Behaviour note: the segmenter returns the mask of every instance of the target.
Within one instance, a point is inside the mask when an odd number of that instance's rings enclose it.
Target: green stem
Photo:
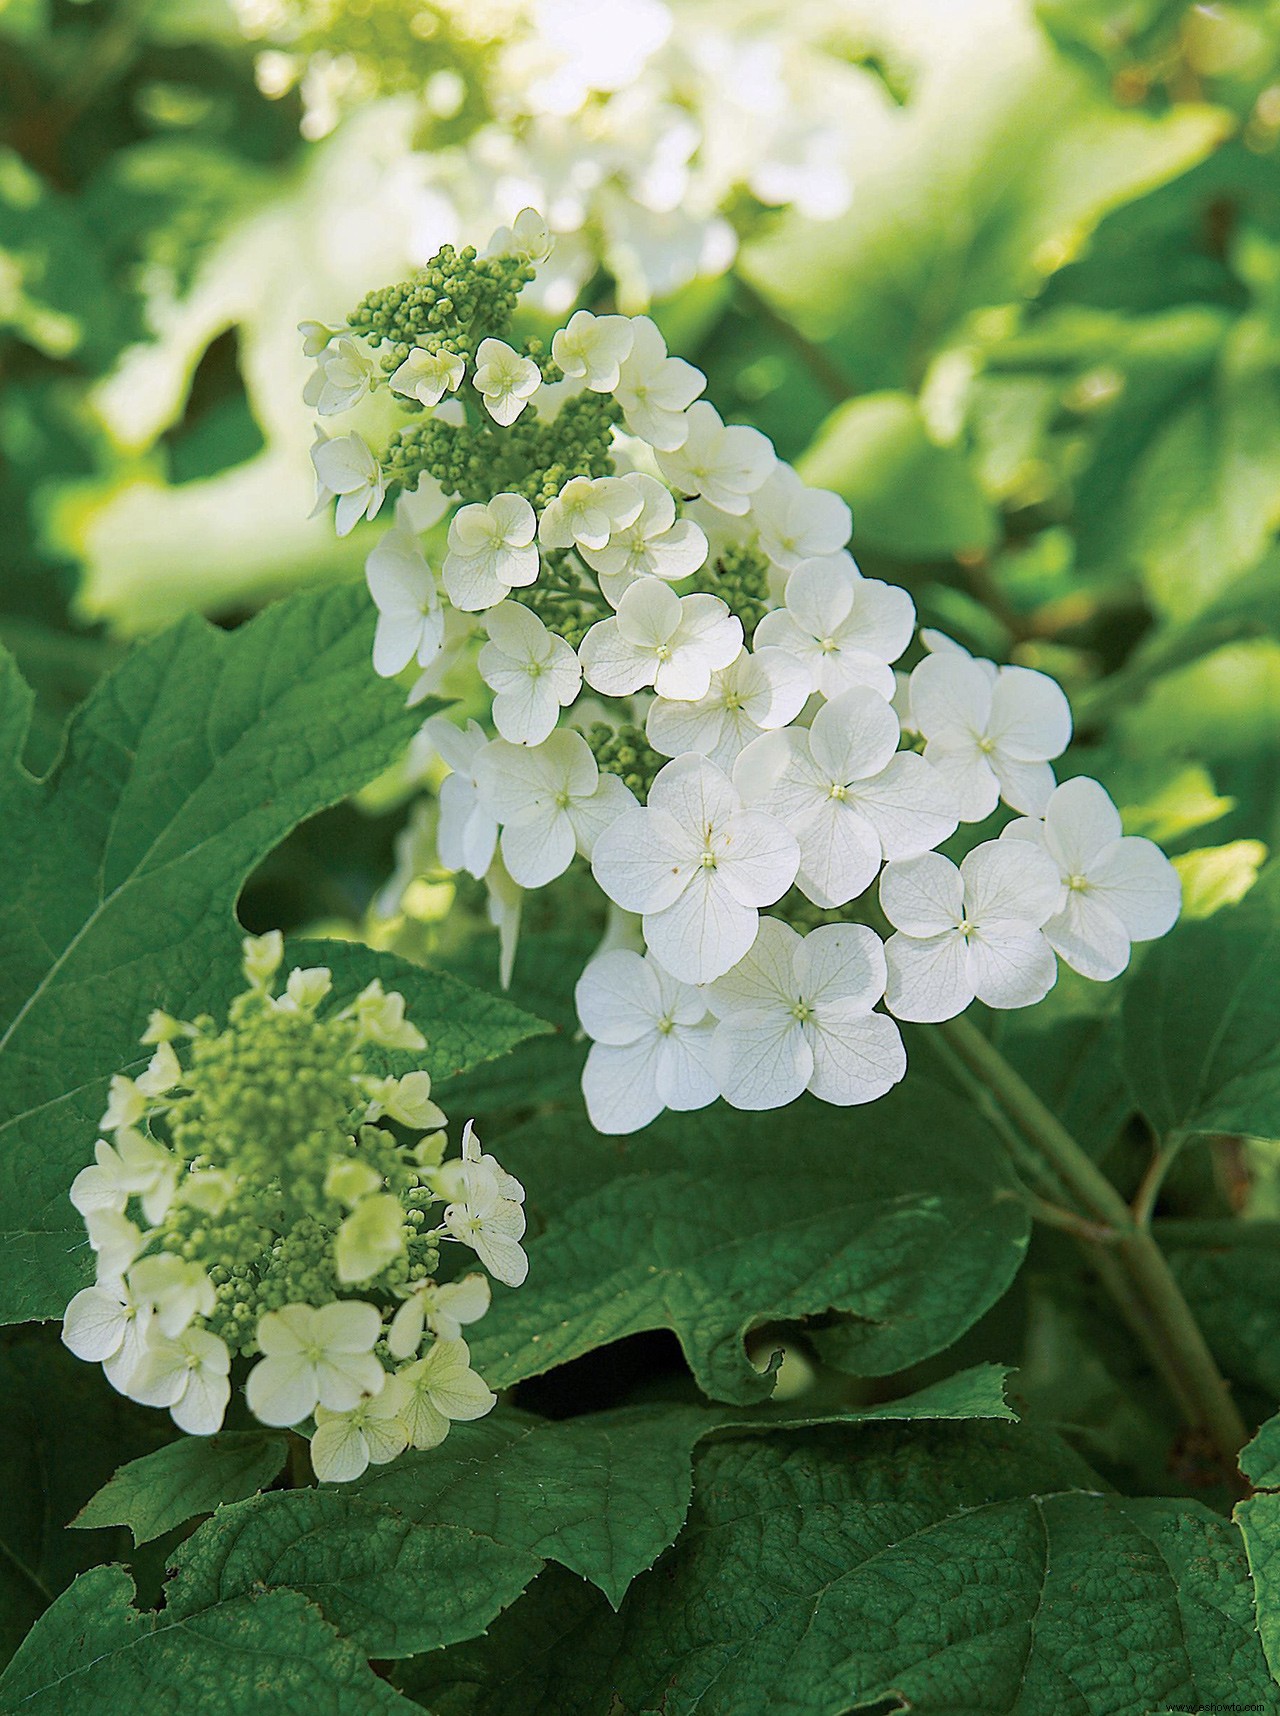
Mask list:
[[[1104,1286],[1110,1292],[1191,1425],[1209,1437],[1231,1470],[1248,1433],[1195,1319],[1150,1230],[1137,1224],[1127,1203],[1058,1120],[986,1037],[962,1017],[940,1025],[940,1034],[981,1086],[993,1096],[1025,1141],[1038,1152],[1090,1220],[1115,1234],[1106,1247],[1085,1241],[1085,1251]]]

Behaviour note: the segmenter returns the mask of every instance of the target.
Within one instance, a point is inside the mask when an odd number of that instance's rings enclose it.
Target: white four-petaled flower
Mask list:
[[[127,1387],[130,1396],[145,1405],[167,1407],[176,1426],[190,1434],[202,1436],[215,1433],[221,1426],[230,1394],[230,1353],[224,1341],[206,1328],[190,1327],[173,1337],[157,1334],[153,1325],[144,1344],[144,1351]]]
[[[761,549],[779,570],[791,571],[804,560],[834,555],[844,548],[852,532],[852,516],[846,503],[832,491],[808,487],[791,466],[779,460],[752,499],[751,513]]]
[[[1072,732],[1071,710],[1062,689],[1048,675],[1016,666],[997,667],[954,650],[928,655],[911,673],[910,696],[913,724],[926,740],[924,756],[945,774],[956,794],[962,820],[973,823],[987,817],[1001,798],[1014,809],[1029,815],[1041,815],[1055,782],[1050,762],[1065,750]]]
[[[446,1437],[451,1421],[472,1421],[487,1414],[496,1403],[496,1397],[487,1387],[479,1375],[470,1368],[470,1353],[463,1339],[437,1339],[424,1357],[397,1373],[409,1393],[400,1413],[412,1446],[421,1450],[438,1446]]]
[[[424,669],[436,658],[444,640],[444,617],[431,568],[422,553],[415,533],[398,520],[366,558],[366,581],[378,611],[373,652],[374,671],[382,677],[394,677],[414,660]]]
[[[381,1333],[381,1317],[374,1305],[360,1301],[334,1301],[319,1308],[297,1303],[263,1315],[258,1324],[258,1342],[263,1355],[246,1378],[245,1393],[250,1410],[265,1424],[282,1427],[294,1425],[315,1411],[318,1404],[337,1411],[350,1411],[365,1393],[374,1394],[382,1387],[386,1372],[372,1350]]]
[[[609,898],[627,910],[642,913],[646,943],[667,971],[688,983],[704,983],[724,974],[745,955],[757,932],[759,908],[777,901],[796,878],[800,855],[796,839],[781,821],[765,812],[747,809],[725,773],[700,756],[684,755],[667,764],[655,777],[646,808],[627,810],[598,838],[593,863],[594,875]]]
[[[911,598],[902,588],[862,577],[847,556],[803,561],[795,567],[787,581],[784,607],[765,615],[755,630],[755,647],[776,646],[793,654],[809,668],[815,688],[829,699],[858,686],[870,687],[887,700],[894,695],[895,681],[891,665],[910,643],[915,615]]]
[[[812,685],[807,668],[784,650],[766,648],[753,654],[743,650],[733,661],[713,673],[707,695],[693,702],[655,698],[646,717],[646,733],[651,745],[664,756],[673,757],[688,751],[703,755],[728,772],[743,749],[764,732],[780,728],[796,717],[808,699]]]
[[[745,801],[776,814],[796,834],[802,855],[797,885],[815,903],[825,908],[838,907],[861,895],[874,879],[883,861],[909,859],[932,849],[956,830],[956,809],[945,780],[918,754],[897,751],[900,727],[892,709],[878,693],[865,687],[847,691],[820,708],[808,730],[790,727],[755,740],[739,757],[733,777]]]
[[[334,344],[326,343],[317,354],[317,367],[304,388],[303,401],[323,415],[332,415],[352,408],[371,390],[378,375],[377,365],[350,337],[342,337]]]
[[[777,461],[771,441],[759,431],[744,425],[726,426],[713,405],[701,400],[691,405],[686,414],[687,436],[680,448],[658,453],[658,463],[667,479],[685,497],[700,497],[724,513],[741,516],[749,510],[752,495],[762,486]]]
[[[766,916],[747,955],[727,974],[708,986],[707,1002],[719,1020],[713,1039],[714,1068],[723,1096],[735,1107],[753,1110],[780,1108],[807,1090],[826,1102],[844,1106],[872,1101],[885,1094],[906,1072],[906,1055],[898,1029],[891,1019],[872,1011],[886,989],[886,964],[883,946],[871,928],[849,924],[822,926],[803,937],[786,923]]]
[[[533,508],[523,496],[503,492],[485,504],[473,503],[461,508],[450,522],[442,579],[452,604],[471,612],[490,608],[506,598],[511,588],[528,586],[537,580],[540,556],[534,539],[538,523]]]
[[[499,739],[489,744],[476,762],[476,783],[488,810],[502,826],[501,847],[505,865],[513,879],[523,887],[540,887],[566,871],[576,851],[589,858],[601,833],[622,813],[635,806],[635,799],[617,775],[600,771],[593,753],[580,733],[560,729],[539,745],[524,747]]]
[[[887,866],[880,880],[880,904],[896,931],[885,946],[889,975],[886,1003],[899,1018],[936,1023],[958,1015],[976,998],[995,1008],[1021,1008],[1042,1000],[1056,981],[1056,960],[1041,928],[1060,907],[1063,891],[1056,867],[1046,854],[1027,842],[996,840],[979,845],[958,866],[937,852]]]
[[[571,317],[567,325],[552,337],[552,358],[567,377],[584,379],[587,389],[607,393],[618,387],[621,366],[631,353],[633,342],[633,325],[629,318],[617,315],[597,316],[586,310],[578,310]]]
[[[742,625],[719,598],[701,593],[680,597],[666,584],[657,578],[640,578],[623,592],[615,616],[592,625],[578,651],[588,685],[609,696],[626,696],[650,684],[663,697],[694,702],[708,693],[712,673],[735,659],[742,647]]]
[[[612,534],[635,521],[641,511],[642,498],[629,479],[618,477],[593,478],[579,475],[569,480],[545,508],[539,522],[538,538],[544,548],[603,549],[609,542]]]
[[[411,1388],[401,1376],[388,1376],[377,1392],[365,1396],[349,1409],[335,1410],[319,1404],[315,1409],[316,1430],[310,1441],[310,1455],[316,1478],[323,1482],[350,1482],[362,1475],[370,1464],[384,1464],[396,1458],[410,1443],[404,1416],[411,1400]]]
[[[495,725],[501,737],[515,744],[538,745],[554,730],[561,708],[572,703],[581,685],[582,670],[576,654],[562,638],[550,632],[537,615],[517,602],[507,601],[489,610],[485,621],[490,640],[480,650],[478,664],[481,676],[494,692],[492,711]]]
[[[391,375],[389,385],[393,392],[419,401],[424,406],[433,408],[439,404],[445,393],[457,391],[465,373],[465,362],[458,354],[443,349],[431,352],[415,347]]]
[[[666,1108],[682,1112],[702,1108],[719,1094],[709,1065],[713,1026],[704,996],[692,986],[673,977],[651,958],[623,948],[600,954],[588,964],[574,989],[579,1020],[592,1042],[582,1081],[588,1116],[598,1132],[622,1135],[642,1128]]]
[[[670,491],[652,476],[637,472],[618,479],[639,502],[632,516],[612,530],[606,543],[598,547],[585,543],[581,548],[582,557],[597,574],[604,595],[616,609],[625,591],[641,577],[651,576],[674,582],[689,576],[705,562],[708,540],[699,526],[687,518],[676,519],[675,501]]]
[[[372,519],[380,509],[386,492],[386,478],[377,460],[365,441],[358,434],[350,433],[332,438],[318,437],[311,450],[317,481],[317,497],[312,516],[324,509],[332,498],[337,497],[335,524],[338,536],[347,536],[361,518]]]
[[[681,446],[688,432],[687,409],[705,388],[705,375],[683,359],[668,357],[666,343],[655,323],[646,316],[631,318],[632,347],[621,367],[619,382],[612,392],[623,409],[628,428],[656,448],[668,452]]]
[[[498,425],[509,426],[516,421],[541,385],[541,373],[533,360],[518,353],[506,342],[493,338],[485,338],[477,349],[473,385],[481,395],[486,410]]]
[[[1119,812],[1099,782],[1081,776],[1056,787],[1047,801],[1043,821],[1017,818],[1002,831],[1002,839],[1033,840],[1055,864],[1065,889],[1065,904],[1043,926],[1044,937],[1066,963],[1086,977],[1102,981],[1114,979],[1129,965],[1131,943],[1155,939],[1167,933],[1177,919],[1181,898],[1180,881],[1173,866],[1153,841],[1124,835]]]

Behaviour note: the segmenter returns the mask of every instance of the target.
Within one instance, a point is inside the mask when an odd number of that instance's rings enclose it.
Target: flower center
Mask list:
[[[977,738],[977,747],[982,754],[986,755],[990,755],[995,751],[996,747],[995,741],[987,735],[982,735]]]
[[[654,652],[658,660],[665,662],[671,658],[671,646],[667,643],[661,643],[656,646]]]
[[[744,701],[740,693],[730,691],[724,695],[723,706],[727,711],[736,713],[743,708]]]
[[[660,1034],[665,1036],[670,1034],[674,1030],[675,1022],[671,1016],[667,1015],[658,1019],[656,1027]]]
[[[539,661],[530,660],[525,664],[527,672],[531,679],[537,680],[543,673],[543,666]]]
[[[824,654],[829,654],[834,653],[838,650],[839,646],[836,640],[832,637],[828,636],[818,640],[820,648]]]
[[[571,794],[567,788],[562,788],[555,796],[555,804],[561,810],[567,810],[571,802]]]
[[[848,797],[848,786],[838,782],[832,782],[827,790],[829,799],[843,803]]]
[[[971,920],[966,917],[962,917],[957,924],[957,928],[960,934],[967,940],[977,931],[978,927],[977,923]]]
[[[1090,886],[1088,876],[1081,874],[1073,874],[1067,877],[1066,885],[1069,890],[1077,892],[1086,892]]]
[[[801,1025],[805,1024],[812,1019],[814,1009],[802,998],[797,998],[790,1008],[791,1015]]]
[[[701,855],[699,861],[700,866],[706,870],[714,870],[717,866],[717,858],[715,853],[708,847]]]

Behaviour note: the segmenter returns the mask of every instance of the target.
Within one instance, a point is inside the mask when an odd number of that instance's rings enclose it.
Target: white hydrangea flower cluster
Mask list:
[[[491,337],[477,343],[454,392],[466,415],[455,430],[430,432],[438,456],[405,467],[403,477],[476,484],[480,449],[509,486],[459,497],[438,567],[419,545],[409,564],[403,517],[369,559],[369,584],[380,613],[374,663],[383,674],[416,662],[430,685],[446,650],[445,604],[472,617],[497,737],[432,716],[423,734],[451,767],[440,800],[439,859],[489,881],[498,921],[511,922],[520,890],[547,886],[581,857],[637,943],[593,960],[577,989],[579,1017],[592,1043],[583,1084],[591,1120],[602,1132],[634,1131],[665,1109],[695,1110],[720,1096],[740,1108],[773,1109],[807,1090],[828,1103],[859,1104],[881,1097],[906,1071],[898,1020],[945,1021],[977,999],[998,1009],[1034,1005],[1054,984],[1059,959],[1090,978],[1112,979],[1128,964],[1130,944],[1166,933],[1180,909],[1177,874],[1152,842],[1123,836],[1117,809],[1096,781],[1054,779],[1073,729],[1066,695],[1045,673],[976,659],[940,633],[922,632],[923,656],[909,673],[895,668],[913,644],[916,611],[906,590],[862,574],[848,551],[851,515],[838,495],[809,487],[754,428],[726,424],[701,396],[706,378],[668,350],[652,320],[578,312],[554,338],[547,368]],[[981,823],[1003,802],[1018,818],[955,864],[936,850],[963,824]],[[525,212],[522,256],[545,249],[545,229]],[[365,449],[373,488],[397,466]]]
[[[338,0],[235,0],[242,28],[265,45],[259,60],[259,83],[272,96],[298,86],[304,103],[303,133],[315,139],[333,131],[345,112],[384,93],[416,99],[426,147],[403,175],[423,260],[445,242],[457,244],[480,222],[509,222],[526,203],[544,209],[561,243],[534,291],[551,314],[567,311],[602,262],[619,284],[621,301],[634,308],[732,265],[738,238],[727,212],[745,194],[762,207],[792,206],[810,217],[831,218],[847,206],[846,142],[835,120],[843,104],[810,100],[815,78],[837,81],[857,76],[823,50],[824,20],[806,28],[794,9],[758,10],[747,19],[725,7],[635,0],[434,0],[428,34],[416,28],[414,0],[377,0],[354,17]],[[422,69],[415,89],[411,69],[415,56]]]
[[[309,1433],[313,1468],[321,1480],[348,1481],[407,1449],[439,1445],[453,1421],[484,1416],[497,1400],[472,1368],[462,1329],[482,1317],[490,1305],[490,1280],[479,1272],[440,1282],[436,1277],[442,1244],[472,1250],[494,1278],[514,1288],[525,1280],[523,1187],[485,1152],[467,1123],[458,1156],[446,1160],[446,1117],[432,1099],[430,1074],[418,1069],[395,1077],[372,1069],[390,1052],[421,1051],[426,1041],[406,1016],[403,998],[374,981],[344,1008],[325,1010],[332,979],[327,968],[294,969],[275,993],[284,942],[274,932],[244,942],[245,992],[233,1001],[225,1029],[206,1016],[189,1023],[155,1012],[143,1039],[155,1052],[139,1077],[114,1076],[93,1163],[78,1175],[70,1192],[96,1259],[96,1282],[73,1296],[63,1318],[63,1341],[77,1357],[100,1364],[113,1387],[133,1400],[168,1410],[180,1429],[198,1436],[218,1431],[230,1401],[233,1369],[243,1361],[244,1402],[261,1423]]]

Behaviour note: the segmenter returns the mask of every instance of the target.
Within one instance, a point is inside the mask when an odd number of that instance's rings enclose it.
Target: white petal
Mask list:
[[[122,1304],[113,1296],[96,1287],[81,1290],[73,1296],[64,1313],[62,1341],[77,1358],[91,1362],[101,1362],[117,1352],[121,1345],[129,1319]]]
[[[978,665],[968,658],[948,653],[928,656],[912,671],[910,689],[912,714],[915,727],[929,739],[948,737],[976,738],[986,732],[992,705],[992,685]]]
[[[813,1054],[801,1026],[789,1010],[778,1008],[765,1011],[737,1013],[716,1027],[713,1050],[715,1067],[723,1096],[734,1107],[746,1110],[777,1109],[795,1100],[805,1088],[813,1074]]]
[[[692,1026],[678,1026],[662,1040],[657,1068],[657,1091],[667,1108],[679,1112],[697,1111],[712,1102],[719,1096],[719,1086],[712,1067],[712,1047],[715,1023],[708,1018],[703,1024]]]
[[[827,1008],[835,1004],[857,1004],[866,1013],[882,998],[888,977],[883,944],[873,930],[863,925],[842,924],[818,927],[806,936],[794,962],[800,992],[811,1006]]]
[[[625,1045],[593,1044],[583,1071],[582,1086],[588,1117],[597,1131],[609,1135],[619,1135],[634,1132],[649,1124],[666,1106],[656,1088],[661,1039],[654,1030],[649,1035]]]
[[[1000,795],[1010,807],[1027,815],[1041,817],[1055,788],[1055,776],[1051,765],[1046,762],[1029,762],[1016,760],[998,749],[991,756],[991,765],[999,785]]]
[[[886,1002],[890,1010],[901,1019],[933,1023],[953,1017],[963,1011],[975,997],[969,973],[968,951],[963,937],[956,930],[920,939],[899,933],[890,937],[885,947],[888,976]]]
[[[173,1422],[186,1433],[201,1436],[215,1434],[221,1427],[230,1395],[230,1384],[227,1375],[220,1375],[201,1367],[190,1372],[189,1379],[181,1397],[170,1409]]]
[[[794,881],[800,864],[800,847],[794,835],[778,818],[764,811],[744,810],[730,818],[724,828],[724,843],[717,873],[730,894],[744,905],[755,907],[766,906],[778,901]]]
[[[378,1358],[371,1353],[338,1353],[330,1350],[316,1367],[318,1403],[338,1411],[348,1411],[357,1404],[362,1395],[376,1393],[384,1383],[386,1375]]]
[[[804,821],[799,834],[802,861],[797,882],[806,896],[825,908],[837,907],[860,896],[874,880],[880,868],[882,856],[880,839],[873,826],[857,805],[827,797]],[[778,805],[779,812],[785,817],[785,807]]]
[[[582,1026],[595,1041],[613,1045],[632,1043],[652,1032],[662,1012],[658,981],[652,969],[638,953],[619,949],[597,956],[586,966],[575,988],[575,1003]]]
[[[676,819],[651,803],[648,809],[625,810],[597,840],[592,860],[593,875],[607,896],[626,910],[639,912],[664,910],[678,898],[699,860],[701,848]]]
[[[657,960],[674,976],[688,983],[706,983],[724,974],[743,957],[754,940],[759,918],[755,909],[741,904],[730,894],[716,872],[699,869],[681,895],[663,911],[645,913],[643,924],[646,941]]]
[[[330,1353],[349,1353],[368,1354],[381,1332],[381,1314],[373,1304],[359,1300],[332,1301],[316,1311],[314,1319],[315,1339]],[[376,1392],[376,1387],[371,1385],[369,1392]]]
[[[599,839],[626,810],[637,808],[635,797],[618,776],[606,771],[600,774],[594,791],[588,796],[571,799],[567,813],[575,835],[578,852],[590,861]]]
[[[1176,921],[1181,907],[1181,885],[1174,867],[1154,843],[1138,837],[1124,837],[1101,856],[1089,873],[1094,894],[1115,913],[1133,941],[1146,941],[1164,935]]]
[[[963,915],[965,891],[963,879],[957,867],[939,853],[926,853],[918,858],[888,865],[880,880],[880,901],[885,914],[896,928],[914,937],[928,937],[943,933],[958,924]]]
[[[898,720],[889,703],[873,690],[858,688],[843,693],[823,706],[814,718],[810,733],[810,751],[816,765],[828,775],[833,783],[844,785],[880,773],[896,753],[900,732]]]
[[[1000,668],[992,693],[989,733],[997,742],[1001,751],[1018,761],[1045,761],[1059,756],[1070,742],[1072,727],[1070,706],[1060,686],[1046,674],[1014,666]]]
[[[1057,867],[1045,852],[1022,840],[983,842],[961,861],[960,872],[964,885],[965,916],[983,926],[999,922],[1013,922],[1038,929],[1062,904],[1063,890]]]
[[[1047,921],[1043,929],[1045,939],[1068,965],[1085,977],[1098,981],[1111,981],[1127,969],[1131,951],[1129,935],[1115,913],[1093,891],[1069,889],[1064,908]]]
[[[1057,965],[1052,948],[1038,931],[980,931],[969,943],[968,968],[975,996],[989,1006],[1004,1009],[1030,1006],[1044,998],[1056,981]]]
[[[1063,783],[1053,791],[1044,811],[1043,842],[1065,876],[1086,874],[1093,860],[1107,847],[1122,837],[1123,831],[1120,815],[1109,795],[1099,783],[1087,777],[1079,777]]]
[[[265,1357],[250,1371],[245,1383],[245,1397],[250,1410],[262,1423],[277,1427],[292,1426],[310,1414],[317,1404],[315,1369],[302,1354],[291,1357]]]
[[[535,818],[507,824],[503,829],[501,839],[502,856],[511,878],[522,887],[535,888],[544,886],[567,870],[575,854],[577,844],[572,823],[564,811],[553,808],[549,814],[541,814]]]
[[[311,1462],[317,1479],[323,1482],[349,1482],[361,1476],[369,1465],[369,1451],[361,1428],[344,1414],[327,1419],[318,1425],[310,1444]]]
[[[668,815],[696,838],[700,849],[704,830],[726,823],[741,807],[737,792],[726,773],[699,756],[682,756],[665,765],[655,777],[648,796],[649,809]]]
[[[716,1017],[725,1018],[739,1012],[754,1012],[777,1007],[788,1008],[797,1000],[799,993],[795,962],[803,940],[791,926],[778,919],[766,916],[760,919],[757,935],[748,952],[728,973],[710,985],[706,995],[707,1002]]]
[[[785,596],[786,609],[801,629],[816,639],[832,636],[848,616],[853,605],[857,574],[821,559],[809,559],[798,563],[787,581]]]
[[[823,1009],[808,1029],[813,1052],[814,1070],[808,1089],[822,1101],[842,1106],[861,1104],[878,1099],[905,1076],[907,1061],[901,1035],[893,1021],[878,1013],[866,1013],[842,1004]]]
[[[587,684],[604,695],[625,696],[652,682],[657,666],[656,657],[621,635],[616,618],[598,622],[590,628],[579,647],[579,657]]]
[[[895,755],[880,774],[869,780],[858,783],[849,800],[872,822],[886,858],[891,861],[913,858],[935,848],[955,831],[958,819],[951,791],[942,776],[921,756],[906,752]]]

